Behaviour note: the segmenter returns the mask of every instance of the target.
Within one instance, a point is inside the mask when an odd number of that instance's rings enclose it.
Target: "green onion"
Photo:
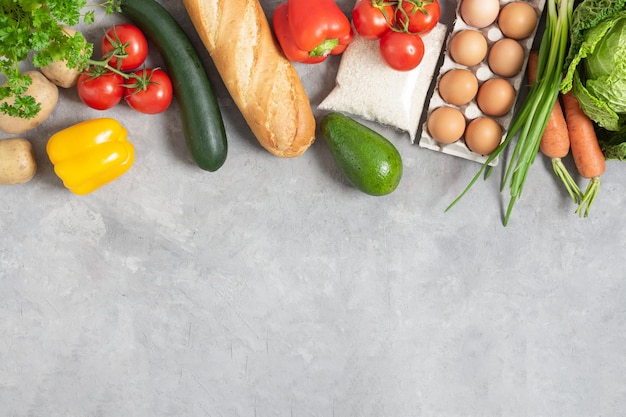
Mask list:
[[[488,165],[501,155],[516,136],[517,140],[502,182],[501,191],[509,182],[510,200],[502,223],[507,226],[514,204],[521,195],[528,172],[538,152],[541,139],[554,105],[558,98],[564,63],[566,57],[569,38],[569,28],[571,24],[574,0],[548,0],[546,26],[539,49],[538,69],[536,81],[531,87],[524,101],[512,121],[508,131],[503,141],[487,159],[462,193],[447,207],[446,212],[453,207],[469,190],[486,169],[485,178],[489,176],[492,168]]]

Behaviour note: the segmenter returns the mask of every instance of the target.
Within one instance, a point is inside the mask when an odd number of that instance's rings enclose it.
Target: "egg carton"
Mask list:
[[[448,71],[458,68],[472,71],[478,80],[479,86],[486,81],[493,78],[503,78],[510,82],[515,91],[515,103],[507,114],[499,117],[487,116],[495,120],[502,127],[503,135],[501,141],[506,137],[516,107],[519,94],[525,80],[525,70],[529,56],[544,8],[545,0],[539,0],[525,1],[535,8],[537,15],[537,25],[529,37],[518,41],[524,50],[524,58],[522,70],[513,77],[506,78],[495,75],[491,70],[487,62],[488,53],[495,42],[505,37],[498,26],[497,20],[492,24],[484,28],[476,28],[465,23],[461,17],[460,10],[462,0],[458,0],[456,7],[456,16],[451,30],[446,40],[443,60],[436,78],[436,85],[427,107],[427,114],[421,130],[421,136],[419,140],[420,147],[478,162],[485,163],[489,156],[476,153],[470,150],[466,145],[463,137],[454,143],[444,144],[437,141],[429,134],[427,127],[428,115],[435,109],[444,105],[459,109],[463,114],[468,122],[484,115],[476,103],[475,99],[466,105],[458,106],[447,103],[440,95],[438,91],[439,80]],[[456,62],[450,57],[449,47],[450,41],[456,33],[466,29],[472,29],[481,32],[487,40],[488,48],[487,54],[481,63],[473,67],[467,67]],[[500,10],[507,4],[517,0],[500,0]],[[488,165],[494,166],[498,164],[498,158],[494,158]]]

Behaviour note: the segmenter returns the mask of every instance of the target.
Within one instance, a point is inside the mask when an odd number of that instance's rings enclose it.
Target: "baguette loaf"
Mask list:
[[[309,100],[297,72],[292,64],[283,54],[274,38],[268,21],[258,0],[182,0],[198,34],[208,51],[229,92],[260,144],[272,154],[282,157],[293,157],[301,155],[315,140],[315,121]]]

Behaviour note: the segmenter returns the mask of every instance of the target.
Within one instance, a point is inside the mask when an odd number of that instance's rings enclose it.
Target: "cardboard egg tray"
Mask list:
[[[430,136],[427,126],[428,117],[432,111],[441,106],[447,106],[459,109],[465,116],[467,123],[476,118],[484,115],[474,100],[464,106],[455,106],[444,101],[438,93],[438,86],[441,76],[452,69],[461,68],[471,70],[478,79],[479,86],[489,79],[499,77],[491,71],[487,62],[487,58],[492,45],[497,41],[505,37],[498,27],[497,21],[487,27],[480,29],[467,25],[461,17],[460,8],[462,0],[458,0],[456,8],[456,18],[451,31],[446,40],[443,61],[436,79],[436,85],[431,98],[428,104],[426,118],[421,130],[421,136],[419,142],[420,147],[475,161],[484,164],[489,156],[472,152],[465,144],[463,137],[454,143],[446,144],[438,142]],[[456,33],[465,29],[472,29],[481,32],[487,40],[488,46],[487,55],[480,64],[473,67],[468,67],[458,64],[450,57],[449,48],[450,41]],[[515,110],[520,91],[525,81],[526,66],[546,0],[532,0],[527,2],[537,10],[537,25],[529,37],[518,41],[525,51],[524,63],[521,71],[514,76],[505,79],[511,83],[516,93],[514,105],[508,113],[500,117],[489,116],[499,124],[504,132],[501,141],[505,138]],[[507,4],[516,0],[500,0],[500,9]],[[494,166],[499,162],[497,157],[488,164]]]

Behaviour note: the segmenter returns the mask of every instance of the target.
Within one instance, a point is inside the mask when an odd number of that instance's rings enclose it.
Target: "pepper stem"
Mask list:
[[[339,40],[337,37],[332,39],[327,39],[325,40],[311,51],[309,53],[309,57],[320,57],[329,55],[333,49],[335,49],[339,44]]]

